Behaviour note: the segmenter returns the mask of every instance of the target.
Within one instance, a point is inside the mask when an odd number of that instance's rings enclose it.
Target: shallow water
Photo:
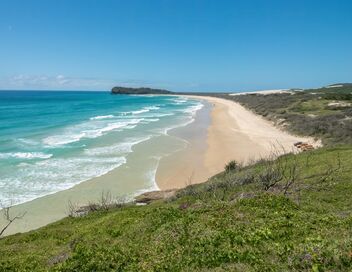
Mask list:
[[[54,92],[32,91],[1,91],[0,96],[0,201],[4,204],[19,204],[46,195],[69,188],[81,182],[105,174],[114,169],[126,170],[129,164],[137,163],[136,157],[143,166],[133,172],[136,177],[135,183],[131,185],[129,191],[142,191],[156,188],[155,179],[155,172],[160,158],[181,148],[184,142],[166,134],[170,129],[183,126],[193,121],[195,112],[203,107],[200,101],[171,96],[142,96],[112,95],[106,92]]]

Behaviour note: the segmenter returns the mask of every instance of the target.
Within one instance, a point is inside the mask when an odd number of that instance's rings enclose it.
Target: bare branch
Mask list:
[[[2,208],[3,214],[4,217],[7,222],[5,226],[0,230],[0,238],[4,233],[10,226],[14,221],[21,219],[25,216],[27,212],[20,213],[15,216],[11,216],[10,211],[11,210],[11,206],[7,206],[9,207],[4,207]]]
[[[194,176],[195,174],[194,170],[192,170],[191,174],[188,178],[186,182],[186,187],[192,185],[193,183]]]

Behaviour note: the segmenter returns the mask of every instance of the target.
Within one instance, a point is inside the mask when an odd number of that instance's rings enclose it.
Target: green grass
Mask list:
[[[167,201],[158,201],[146,206],[129,205],[108,211],[94,212],[83,218],[67,218],[38,230],[6,237],[0,240],[0,271],[214,271],[352,271],[352,202],[350,198],[352,191],[352,145],[330,148],[324,148],[309,153],[282,156],[274,163],[265,161],[243,168],[230,166],[227,171],[217,175],[204,184],[190,186],[178,192],[177,196]],[[278,183],[266,190],[264,181],[271,171],[278,168],[283,169],[280,173],[284,176]],[[295,182],[284,195],[283,189],[286,180],[294,168]]]
[[[330,100],[320,99],[312,99],[310,100],[301,102],[301,101],[296,102],[291,105],[291,106],[287,108],[287,112],[306,114],[314,115],[314,117],[323,115],[327,115],[336,113],[336,110],[335,110],[328,106],[328,105],[331,101]]]

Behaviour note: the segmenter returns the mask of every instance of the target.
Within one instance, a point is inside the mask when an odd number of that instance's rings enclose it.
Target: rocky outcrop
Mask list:
[[[148,204],[154,201],[160,200],[164,200],[172,197],[175,196],[175,195],[177,191],[176,189],[172,190],[156,191],[148,192],[144,193],[136,197],[135,200],[136,203],[141,203]]]

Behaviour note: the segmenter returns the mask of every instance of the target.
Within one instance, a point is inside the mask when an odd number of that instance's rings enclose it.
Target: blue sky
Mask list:
[[[231,0],[140,0],[116,1],[102,0],[22,0],[0,0],[0,89],[47,89],[108,90],[115,85],[158,87],[181,91],[227,91],[306,87],[314,87],[339,82],[352,82],[352,0],[319,1],[311,0]]]

